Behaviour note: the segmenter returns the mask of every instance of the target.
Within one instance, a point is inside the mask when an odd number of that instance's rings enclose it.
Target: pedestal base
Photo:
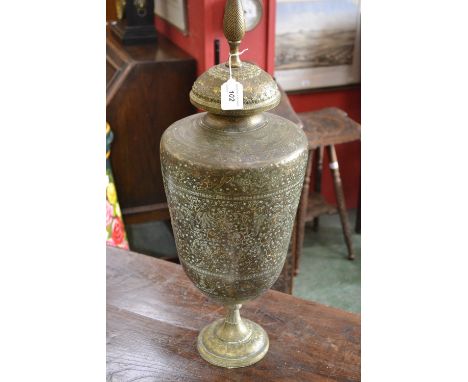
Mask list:
[[[225,332],[225,319],[220,319],[203,328],[198,337],[197,346],[199,353],[205,360],[214,365],[229,368],[235,368],[249,366],[261,360],[267,352],[269,347],[269,342],[268,335],[262,327],[254,322],[246,319],[242,319],[243,325],[245,325],[246,332],[245,337],[239,340],[230,341],[220,338],[219,333]]]

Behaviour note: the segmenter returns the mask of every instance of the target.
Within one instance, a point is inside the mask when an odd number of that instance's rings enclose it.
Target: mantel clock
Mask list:
[[[262,0],[243,0],[242,6],[243,5],[245,21],[246,25],[246,31],[250,31],[257,27],[261,20],[263,13],[263,5]]]
[[[111,31],[125,44],[135,44],[147,42],[155,42],[157,38],[156,30],[154,24],[154,0],[115,0],[116,12],[118,21],[111,23]]]

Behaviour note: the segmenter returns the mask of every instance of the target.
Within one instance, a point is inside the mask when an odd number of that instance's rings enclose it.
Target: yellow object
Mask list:
[[[111,204],[115,204],[117,201],[117,196],[115,187],[114,183],[109,183],[107,186],[106,191],[107,197],[109,201]]]

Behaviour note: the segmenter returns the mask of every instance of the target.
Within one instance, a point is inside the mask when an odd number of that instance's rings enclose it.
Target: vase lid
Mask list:
[[[197,78],[190,93],[190,101],[196,107],[214,114],[230,116],[246,116],[272,109],[279,104],[281,95],[275,80],[266,72],[256,65],[248,62],[241,62],[239,55],[239,48],[241,41],[245,34],[245,24],[244,13],[241,0],[227,0],[223,24],[224,34],[229,43],[231,60],[232,78],[243,85],[243,108],[238,110],[222,110],[221,105],[221,86],[230,79],[229,61],[212,67]]]

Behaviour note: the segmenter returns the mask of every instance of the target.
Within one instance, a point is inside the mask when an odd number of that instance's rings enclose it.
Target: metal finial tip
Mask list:
[[[238,48],[245,34],[245,29],[246,31],[244,12],[241,0],[227,0],[225,10],[223,24],[224,35],[228,41],[230,48],[230,53],[232,55],[231,67],[239,67],[242,65],[238,55]]]

